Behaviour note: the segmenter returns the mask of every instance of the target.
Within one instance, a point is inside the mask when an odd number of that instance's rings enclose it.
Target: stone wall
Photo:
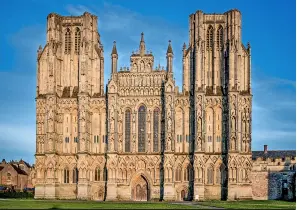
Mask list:
[[[283,199],[288,200],[293,199],[294,193],[292,191],[296,189],[293,186],[293,181],[294,173],[296,172],[279,172],[259,171],[255,172],[254,170],[251,175],[252,185],[252,189],[253,199],[256,200],[274,200]]]

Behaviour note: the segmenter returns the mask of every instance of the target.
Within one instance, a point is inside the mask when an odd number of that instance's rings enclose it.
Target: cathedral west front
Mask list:
[[[154,55],[146,50],[145,35],[141,32],[138,51],[131,53],[129,68],[119,68],[116,41],[111,52],[111,74],[108,83],[104,89],[104,51],[98,30],[97,17],[87,12],[80,16],[61,16],[52,12],[47,18],[46,46],[38,48],[37,57],[36,125],[36,173],[35,198],[46,199],[126,200],[142,201],[155,200],[172,200],[247,199],[252,199],[251,177],[252,163],[251,140],[251,116],[252,104],[251,81],[251,46],[242,44],[241,27],[241,13],[237,10],[231,10],[222,14],[206,14],[199,10],[189,16],[189,43],[182,46],[182,72],[183,84],[181,90],[176,86],[173,73],[173,63],[174,51],[169,40],[166,56],[167,62],[166,68],[155,67]]]

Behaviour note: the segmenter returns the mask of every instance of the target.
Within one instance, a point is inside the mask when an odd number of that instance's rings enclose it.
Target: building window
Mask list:
[[[95,181],[100,181],[100,176],[101,172],[100,168],[97,168],[95,171]]]
[[[143,105],[139,107],[138,114],[138,152],[145,152],[145,144],[146,126],[146,109]]]
[[[78,176],[79,178],[78,173],[79,173],[77,168],[76,168],[74,169],[73,170],[73,183],[78,183]]]
[[[71,32],[69,28],[66,29],[65,38],[65,54],[70,54],[71,50]]]
[[[69,170],[68,169],[64,169],[64,183],[69,183]]]
[[[65,143],[69,143],[69,137],[65,137]]]
[[[7,173],[7,180],[10,181],[11,179],[11,174],[9,173]]]
[[[74,143],[78,143],[78,137],[74,137]]]
[[[79,28],[76,28],[75,37],[75,53],[78,54],[79,54],[80,48],[81,34],[81,33]]]
[[[125,115],[125,152],[130,152],[130,148],[131,134],[131,112],[130,110],[126,110]]]
[[[222,50],[223,48],[223,27],[220,25],[217,31],[217,48],[218,50]]]
[[[220,184],[221,180],[221,173],[219,168],[217,168],[216,171],[216,183],[219,184]]]
[[[188,171],[186,167],[184,170],[184,181],[189,181],[188,178]]]
[[[213,46],[213,27],[211,26],[209,26],[207,32],[207,50],[212,50]]]
[[[179,167],[176,169],[176,173],[175,180],[177,181],[181,181],[181,167]]]
[[[208,173],[207,178],[207,184],[212,184],[213,182],[213,168],[211,167],[210,166],[207,170],[207,175]]]
[[[159,138],[159,110],[157,107],[154,111],[153,126],[153,130],[154,134],[153,139],[153,150],[154,152],[158,152]]]

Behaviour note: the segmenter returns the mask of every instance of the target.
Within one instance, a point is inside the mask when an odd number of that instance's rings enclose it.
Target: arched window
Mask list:
[[[207,50],[212,50],[213,46],[213,27],[211,26],[209,26],[207,32]]]
[[[103,172],[103,181],[107,181],[107,177],[108,173],[107,169],[104,169]]]
[[[81,34],[80,30],[77,26],[75,33],[75,53],[78,54],[79,54],[80,48]]]
[[[74,168],[73,171],[73,183],[78,183],[78,174],[79,172],[77,168]]]
[[[100,178],[101,171],[100,168],[96,168],[95,171],[95,181],[100,181],[101,176]]]
[[[131,134],[131,112],[130,110],[126,110],[125,115],[125,152],[130,152],[130,148]]]
[[[219,184],[220,184],[221,180],[221,173],[220,168],[217,168],[216,171],[216,183]]]
[[[153,139],[153,150],[154,152],[158,152],[159,148],[158,150],[159,140],[159,110],[157,107],[154,111],[153,120],[153,133],[154,131],[153,136],[154,134]]]
[[[207,170],[207,184],[213,184],[213,168],[211,167],[210,166]]]
[[[7,180],[9,180],[10,182],[11,178],[11,174],[9,173],[7,173]]]
[[[217,41],[216,39],[217,43],[217,48],[218,50],[222,50],[223,48],[223,27],[220,25],[217,31]]]
[[[146,108],[144,106],[140,106],[138,112],[138,152],[145,152],[145,144],[146,126]]]
[[[65,35],[65,54],[70,54],[71,50],[71,32],[69,28],[67,28]]]
[[[188,165],[187,168],[184,169],[184,181],[189,181],[191,177],[192,172],[191,167],[192,166]]]
[[[191,181],[194,176],[193,177],[194,174],[192,173],[194,173],[192,169],[193,169],[191,165],[189,164],[187,168],[187,172],[188,178],[187,176],[187,181]]]
[[[144,66],[145,66],[143,61],[141,61],[140,64],[140,72],[144,72]]]
[[[181,167],[179,167],[181,166],[177,167],[176,172],[175,180],[177,181],[181,181]]]
[[[64,183],[69,183],[69,170],[68,169],[64,169]]]

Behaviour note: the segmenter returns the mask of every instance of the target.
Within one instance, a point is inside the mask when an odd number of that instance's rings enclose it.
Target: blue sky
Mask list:
[[[242,40],[245,46],[249,40],[252,47],[252,71],[253,101],[252,150],[262,150],[264,144],[268,144],[268,149],[272,150],[283,149],[296,149],[296,43],[296,6],[294,0],[280,1],[273,0],[227,1],[179,1],[175,0],[161,1],[157,0],[143,1],[96,1],[88,0],[82,1],[74,0],[70,1],[56,0],[47,1],[29,0],[25,1],[17,0],[3,1],[1,5],[0,19],[2,20],[0,38],[0,86],[1,90],[0,117],[0,157],[9,160],[22,158],[31,163],[34,163],[35,143],[35,104],[36,82],[36,52],[40,43],[43,47],[46,42],[46,18],[49,13],[54,12],[63,15],[81,15],[85,10],[98,16],[99,22],[98,26],[105,52],[105,84],[109,77],[110,71],[110,54],[113,40],[116,40],[119,57],[119,66],[129,66],[129,57],[132,51],[138,48],[141,32],[144,32],[147,50],[152,50],[155,57],[155,65],[166,66],[166,52],[168,40],[172,40],[174,55],[174,72],[177,84],[181,90],[182,70],[182,42],[188,43],[188,21],[189,15],[199,9],[207,13],[222,13],[233,8],[239,9],[242,14]]]

